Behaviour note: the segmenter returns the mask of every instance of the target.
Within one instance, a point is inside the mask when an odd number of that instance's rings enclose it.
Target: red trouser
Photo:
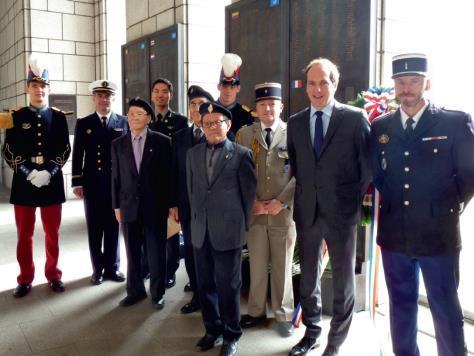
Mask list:
[[[18,235],[17,252],[17,257],[20,267],[20,274],[17,278],[18,284],[31,284],[34,278],[35,268],[33,260],[33,236],[34,232],[36,207],[14,205],[15,217]],[[62,272],[57,267],[59,251],[58,243],[59,231],[61,216],[62,204],[40,207],[41,218],[45,235],[46,262],[45,267],[45,275],[48,281],[61,280]]]

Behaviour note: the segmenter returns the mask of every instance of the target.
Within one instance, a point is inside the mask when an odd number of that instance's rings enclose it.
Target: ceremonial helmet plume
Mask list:
[[[31,54],[29,60],[29,66],[27,82],[33,82],[33,81],[42,83],[48,85],[49,85],[49,74],[47,69],[35,54]]]
[[[232,53],[225,53],[221,59],[222,67],[219,83],[226,84],[236,85],[240,84],[240,73],[239,75],[241,64],[242,66],[242,61],[241,57],[236,54]]]

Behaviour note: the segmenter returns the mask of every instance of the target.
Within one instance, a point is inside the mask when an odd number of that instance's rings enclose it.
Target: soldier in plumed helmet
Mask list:
[[[17,257],[20,267],[20,273],[17,278],[18,285],[13,292],[14,297],[19,298],[23,297],[31,291],[31,287],[35,274],[35,265],[33,259],[33,239],[36,208],[40,208],[43,227],[45,234],[46,258],[45,275],[53,292],[63,292],[65,288],[61,279],[62,273],[58,266],[59,249],[58,244],[62,204],[65,200],[65,195],[62,168],[70,154],[69,136],[67,122],[64,113],[48,106],[49,84],[49,76],[47,68],[41,64],[36,56],[30,56],[26,92],[29,99],[29,105],[13,113],[13,127],[7,130],[5,141],[2,151],[3,157],[13,172],[13,177],[10,201],[14,206],[14,210],[18,236],[17,249]]]
[[[228,135],[230,139],[233,139],[235,135],[242,126],[250,125],[254,122],[254,118],[252,114],[252,110],[246,106],[240,104],[237,100],[237,96],[240,91],[240,68],[242,64],[242,60],[241,57],[233,53],[225,53],[221,59],[222,67],[220,75],[218,87],[219,93],[218,103],[230,111],[232,115],[232,125],[229,132],[233,135]]]

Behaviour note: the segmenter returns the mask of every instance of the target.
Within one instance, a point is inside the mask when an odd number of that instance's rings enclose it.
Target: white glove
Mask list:
[[[39,172],[35,169],[33,169],[28,175],[26,179],[29,181],[30,181],[34,178],[35,178],[38,173]]]
[[[51,174],[46,170],[40,170],[31,181],[32,184],[39,188],[41,187],[49,184],[51,178]]]

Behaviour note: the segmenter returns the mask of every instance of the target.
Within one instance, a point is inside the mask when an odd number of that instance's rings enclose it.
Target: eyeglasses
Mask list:
[[[223,120],[211,121],[203,122],[202,126],[205,128],[210,128],[214,126],[222,126],[223,123],[227,121],[227,119],[221,119]]]

